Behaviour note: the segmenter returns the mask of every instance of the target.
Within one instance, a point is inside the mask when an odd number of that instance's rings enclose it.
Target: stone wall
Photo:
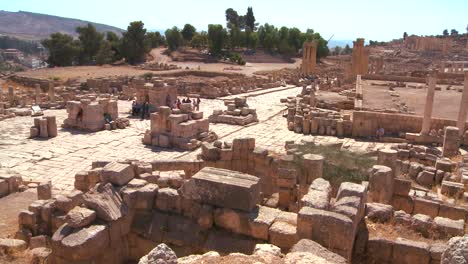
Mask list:
[[[409,115],[384,113],[361,111],[354,111],[352,119],[353,123],[352,134],[353,137],[362,137],[375,136],[376,130],[381,127],[385,128],[385,133],[388,134],[398,135],[403,132],[418,133],[421,131],[422,123],[422,117]],[[456,126],[456,121],[452,120],[433,118],[431,124],[431,129],[439,130],[447,126]]]
[[[104,114],[109,114],[112,120],[111,122],[118,119],[118,106],[117,101],[107,98],[103,98],[89,97],[92,99],[81,99],[81,101],[68,101],[66,107],[68,115],[68,118],[64,120],[63,126],[66,127],[79,129],[87,131],[94,131],[92,132],[103,130],[105,129],[106,125]]]

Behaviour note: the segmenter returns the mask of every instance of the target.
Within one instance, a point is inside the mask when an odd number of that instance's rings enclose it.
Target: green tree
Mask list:
[[[255,22],[256,20],[253,11],[252,7],[248,7],[247,12],[245,16],[245,24],[246,28],[250,28],[253,32],[254,31],[256,30],[256,26]]]
[[[227,28],[230,29],[233,27],[239,28],[239,17],[238,12],[231,8],[227,8],[225,12],[226,20],[227,24]]]
[[[96,62],[98,65],[109,64],[113,62],[114,62],[115,57],[115,53],[113,49],[112,44],[108,41],[102,41],[99,49],[96,56]]]
[[[452,29],[450,33],[451,36],[457,36],[458,35],[458,31],[456,29]]]
[[[252,32],[250,29],[246,29],[245,32],[245,47],[252,49],[256,49],[259,41],[258,37],[257,32]]]
[[[205,31],[201,31],[203,32],[197,33],[195,34],[190,43],[191,47],[200,49],[204,48],[208,46],[208,39],[207,32]]]
[[[301,31],[297,28],[290,28],[289,30],[288,39],[289,45],[295,49],[293,50],[297,53],[302,47],[301,35]]]
[[[86,27],[77,27],[75,31],[79,34],[78,38],[80,41],[81,52],[80,50],[79,60],[80,64],[89,64],[95,61],[96,55],[104,38],[103,34],[99,33],[96,29],[92,24],[88,23]]]
[[[74,40],[70,35],[59,33],[52,33],[49,39],[46,39],[41,42],[44,47],[48,49],[49,53],[47,62],[52,66],[71,66],[76,60],[79,54],[80,50],[79,42]]]
[[[347,43],[345,47],[343,50],[343,54],[351,54],[352,52],[352,48],[350,48],[350,47]]]
[[[443,36],[448,36],[449,34],[447,29],[446,28],[443,32]]]
[[[317,43],[317,59],[319,59],[328,56],[329,52],[328,46],[328,42],[324,39],[321,36],[317,31],[317,33],[312,29],[308,29],[304,35],[305,39],[305,41],[314,41],[314,39]]]
[[[140,21],[134,21],[136,22],[131,22],[127,29],[127,31],[123,33],[122,44],[122,54],[128,63],[133,64],[138,63],[144,61],[145,55],[149,52],[149,48],[145,40],[146,30],[144,27],[144,23]]]
[[[273,26],[267,23],[264,25],[259,27],[258,32],[259,44],[266,50],[270,52],[273,52],[278,46],[279,41],[278,34],[278,29]]]
[[[174,26],[172,29],[168,29],[165,33],[166,39],[167,44],[170,51],[174,51],[178,49],[181,45],[182,46],[183,39],[182,35],[180,31],[177,27]]]
[[[335,55],[340,55],[343,49],[339,46],[336,46],[333,50],[332,54]]]
[[[196,31],[195,27],[190,24],[185,24],[185,25],[181,32],[182,35],[184,40],[188,43],[192,40],[193,37],[196,32]]]
[[[208,26],[208,42],[209,50],[212,55],[219,55],[224,47],[227,39],[227,33],[223,26],[218,24],[211,24],[209,25]]]
[[[122,59],[122,41],[120,37],[119,39],[119,36],[113,32],[108,31],[107,33],[106,31],[106,41],[110,43],[114,56],[113,61],[116,61]]]
[[[164,44],[165,41],[163,37],[159,32],[148,32],[146,35],[146,40],[148,44],[151,48],[156,48]]]

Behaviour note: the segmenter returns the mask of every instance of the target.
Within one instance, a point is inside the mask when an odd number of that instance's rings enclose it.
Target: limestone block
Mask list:
[[[121,197],[110,183],[106,184],[98,184],[92,189],[88,192],[83,195],[84,202],[87,207],[97,212],[97,217],[103,220],[108,221],[114,221],[126,215],[128,211],[126,205],[122,203]]]
[[[370,171],[369,184],[369,196],[373,202],[389,204],[391,202],[393,194],[394,178],[393,173],[391,168],[386,166],[380,165],[374,165]]]
[[[47,127],[48,137],[56,137],[58,134],[57,126],[56,121],[56,117],[54,116],[48,116],[46,117],[45,117],[47,121]]]
[[[411,227],[415,231],[420,233],[424,235],[422,236],[428,237],[431,231],[432,223],[432,219],[430,216],[422,214],[416,214],[412,216]]]
[[[54,254],[68,260],[78,261],[81,260],[90,260],[100,255],[109,245],[109,231],[107,226],[103,225],[92,225],[92,226],[75,231],[77,232],[69,231],[62,231],[70,227],[65,226],[55,232],[52,238],[52,249]]]
[[[286,256],[285,263],[301,263],[301,261],[306,261],[309,254],[316,256],[321,259],[311,261],[306,263],[313,263],[322,262],[324,258],[327,262],[325,263],[344,264],[349,263],[346,259],[337,254],[330,251],[326,248],[319,244],[309,239],[301,239],[291,248],[290,253]],[[296,261],[287,262],[286,260],[291,253],[294,254],[305,254],[303,255],[299,255]]]
[[[38,199],[41,200],[46,200],[51,199],[52,195],[52,186],[51,181],[46,181],[39,183],[39,184],[37,188]]]
[[[427,199],[416,197],[413,198],[414,202],[414,208],[413,213],[416,214],[423,214],[428,215],[434,218],[438,216],[439,208],[439,204],[438,202]]]
[[[47,124],[47,119],[40,119],[39,124],[39,136],[42,138],[46,138],[50,135],[48,135]]]
[[[303,207],[298,214],[298,222],[297,229],[299,237],[311,239],[328,248],[331,248],[345,250],[351,250],[353,245],[354,237],[353,223],[351,219],[341,214],[311,208],[307,207]]]
[[[463,236],[464,234],[464,220],[460,219],[461,220],[454,220],[442,217],[435,217],[434,220],[434,224],[435,230],[439,233],[440,237],[444,238],[448,238],[458,236]]]
[[[232,171],[207,167],[205,167],[197,173],[181,187],[181,191],[184,197],[188,199],[193,199],[200,202],[217,206],[248,211],[253,209],[260,198],[260,191],[259,178],[250,175]]]
[[[390,263],[392,259],[393,247],[393,242],[389,240],[383,238],[377,237],[373,237],[375,238],[369,238],[367,246],[367,252],[368,260],[372,263]]]
[[[96,212],[82,207],[76,207],[71,210],[68,213],[66,217],[66,221],[68,225],[74,228],[77,228],[84,227],[90,224],[95,220],[96,216]]]
[[[114,162],[112,162],[108,164],[102,169],[101,176],[101,180],[104,184],[109,182],[113,184],[121,186],[126,184],[135,177],[134,172],[134,171],[131,165]]]
[[[167,188],[160,188],[157,193],[155,202],[155,206],[158,210],[172,212],[176,213],[180,213],[182,209],[182,198],[179,193],[175,189]]]
[[[393,248],[392,259],[393,263],[410,264],[414,263],[429,264],[430,259],[430,255],[428,243],[413,241],[401,238],[397,238],[393,244]]]
[[[307,194],[302,197],[300,204],[301,207],[305,207],[305,206],[318,209],[327,210],[329,209],[330,204],[331,192],[322,191],[316,190],[310,190]]]
[[[289,249],[295,245],[299,239],[297,233],[297,227],[289,223],[279,221],[275,221],[269,229],[269,241],[273,244],[285,249]]]
[[[418,175],[416,179],[417,183],[418,183],[423,186],[429,188],[434,185],[435,181],[435,175],[434,173],[429,171],[423,170]]]
[[[442,203],[441,205],[440,203],[439,214],[437,214],[441,217],[450,218],[448,219],[457,220],[461,219],[464,220],[468,215],[468,209],[464,208],[465,207],[452,205]]]
[[[393,202],[392,204],[395,210],[402,210],[409,214],[413,213],[414,206],[414,202],[412,197],[410,196],[406,196],[394,195],[393,198]]]
[[[452,197],[460,198],[463,194],[464,190],[464,184],[450,181],[443,180],[441,186],[441,193],[447,196]]]
[[[380,165],[389,167],[394,173],[396,166],[396,161],[398,156],[398,152],[392,149],[380,149],[378,152],[378,157],[377,164]]]
[[[407,226],[411,225],[412,221],[411,215],[401,210],[399,211],[395,211],[394,214],[394,220],[395,224],[405,225]]]
[[[411,189],[411,180],[404,179],[400,178],[395,178],[394,181],[394,193],[395,195],[406,196],[408,195]]]
[[[0,239],[0,254],[5,255],[14,255],[23,251],[27,249],[28,246],[26,242],[22,240],[17,239],[13,239],[3,238],[5,239]]]
[[[393,207],[390,205],[383,204],[377,203],[367,203],[366,206],[366,216],[371,220],[375,222],[380,222],[384,223],[389,221],[392,219],[393,215]]]
[[[314,180],[318,178],[322,178],[323,172],[324,157],[320,155],[310,154],[305,154],[307,155],[303,155],[302,159],[304,168],[304,172],[306,175],[306,182],[303,183],[305,184],[311,184]]]

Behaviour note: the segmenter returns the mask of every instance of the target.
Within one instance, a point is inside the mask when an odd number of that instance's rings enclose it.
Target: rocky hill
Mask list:
[[[49,15],[27,12],[22,11],[16,12],[0,11],[0,34],[11,36],[24,39],[35,40],[46,38],[51,34],[57,32],[65,33],[76,36],[75,28],[79,26],[83,26],[88,23],[92,23],[98,31],[102,32],[111,31],[120,34],[124,31],[119,28],[106,25],[80,20]]]

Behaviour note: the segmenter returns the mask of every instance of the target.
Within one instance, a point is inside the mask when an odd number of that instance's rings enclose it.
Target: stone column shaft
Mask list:
[[[433,106],[436,82],[436,78],[434,74],[428,77],[428,88],[425,107],[422,126],[421,134],[428,134],[430,131]]]
[[[459,133],[461,137],[464,134],[465,130],[466,119],[468,107],[468,71],[464,71],[464,87],[462,96],[460,104],[457,126],[459,129]]]

